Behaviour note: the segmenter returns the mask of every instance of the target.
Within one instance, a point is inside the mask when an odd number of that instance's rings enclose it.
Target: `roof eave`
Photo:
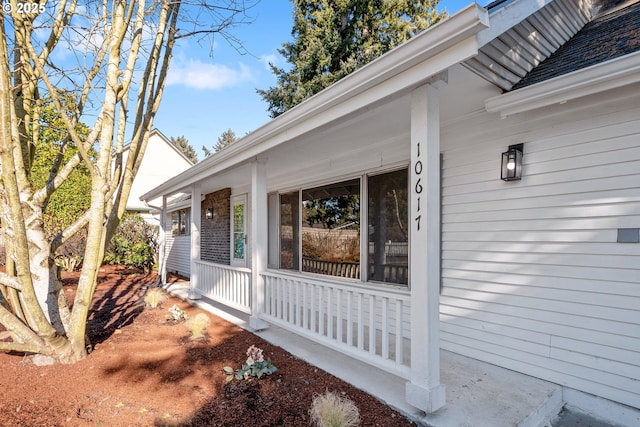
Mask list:
[[[581,97],[598,93],[634,83],[640,82],[640,51],[624,56],[532,85],[488,99],[485,105],[487,112],[499,112],[503,118],[511,115],[565,102]]]
[[[475,39],[476,34],[487,27],[489,22],[487,10],[474,3],[447,19],[437,24],[366,65],[249,134],[223,150],[211,156],[141,196],[141,200],[151,200],[161,196],[182,191],[190,185],[216,173],[256,157],[267,150],[314,128],[325,124],[330,120],[329,115],[321,115],[333,107],[352,100],[373,87],[381,85],[402,73],[473,37],[475,53],[477,52]],[[453,57],[451,64],[438,64],[439,69],[428,75],[414,76],[414,80],[402,82],[408,86],[414,85],[431,77],[460,61],[459,57]],[[382,97],[389,95],[383,91],[375,96]],[[313,120],[313,124],[305,126],[300,125]],[[372,102],[371,98],[367,98],[366,102]]]
[[[490,26],[478,34],[478,39],[480,47],[484,46],[517,24],[521,22],[541,9],[554,0],[515,0],[504,4],[500,7],[490,11],[489,18],[490,22]]]

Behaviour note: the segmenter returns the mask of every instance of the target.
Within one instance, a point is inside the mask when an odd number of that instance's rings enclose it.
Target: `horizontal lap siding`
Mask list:
[[[181,275],[186,277],[190,277],[190,264],[191,260],[190,247],[190,235],[173,237],[170,231],[166,234],[165,243],[166,265],[167,272],[176,272]],[[167,230],[171,230],[171,225],[170,222],[167,226]]]
[[[626,96],[619,90],[620,100],[586,100],[568,109],[569,104],[514,116],[503,120],[487,114],[443,127],[442,249],[441,338],[443,348],[503,366],[636,407],[640,407],[640,244],[616,242],[618,228],[640,228],[640,103],[635,96]],[[499,179],[500,154],[508,145],[524,142],[523,180],[518,182],[504,182]]]

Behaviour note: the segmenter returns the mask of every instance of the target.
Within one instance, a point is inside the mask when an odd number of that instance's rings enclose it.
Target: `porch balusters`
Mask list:
[[[305,279],[268,271],[264,275],[266,300],[264,318],[268,321],[361,359],[408,379],[409,369],[408,350],[410,332],[409,323],[404,321],[410,315],[408,291],[404,291],[372,289],[366,286],[339,284],[324,280]]]
[[[211,299],[246,313],[251,313],[250,294],[251,271],[246,268],[231,267],[199,260],[194,263],[200,278],[197,290],[201,294]]]

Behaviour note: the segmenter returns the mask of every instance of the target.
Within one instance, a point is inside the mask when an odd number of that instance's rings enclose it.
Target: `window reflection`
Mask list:
[[[360,278],[360,183],[359,178],[339,183],[303,190],[302,198],[302,271],[356,279]]]
[[[406,169],[368,177],[368,276],[369,280],[408,285],[408,279],[408,173]]]

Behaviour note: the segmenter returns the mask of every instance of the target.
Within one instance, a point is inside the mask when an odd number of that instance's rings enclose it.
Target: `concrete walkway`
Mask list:
[[[441,352],[441,381],[446,387],[446,405],[442,409],[427,415],[406,403],[404,398],[406,380],[383,371],[322,345],[280,328],[273,326],[261,331],[252,332],[273,344],[281,347],[303,360],[333,374],[376,397],[423,426],[442,427],[537,427],[547,426],[560,427],[588,426],[587,420],[579,414],[571,413],[558,418],[563,405],[561,386],[446,351]],[[204,297],[198,300],[188,300],[194,305],[249,330],[248,316]],[[166,290],[187,301],[188,283],[169,284]],[[605,427],[607,424],[593,424],[593,427]]]

